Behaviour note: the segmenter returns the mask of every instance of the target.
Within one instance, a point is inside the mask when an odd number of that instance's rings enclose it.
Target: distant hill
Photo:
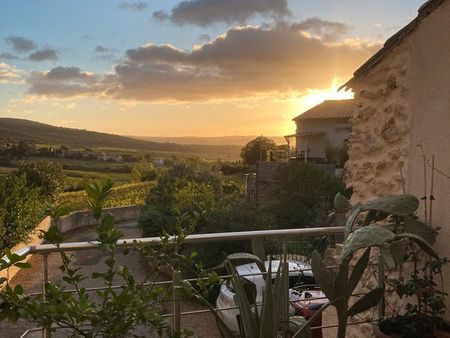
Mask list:
[[[214,154],[239,155],[241,147],[237,145],[217,145],[195,144],[178,144],[170,142],[152,142],[152,141],[92,131],[54,126],[29,120],[13,118],[0,118],[0,142],[14,141],[16,142],[21,140],[30,143],[56,145],[63,145],[73,147],[105,147],[133,149],[152,151],[163,151],[202,154]]]
[[[177,137],[153,137],[151,136],[145,137],[129,136],[138,139],[155,142],[167,142],[179,144],[204,145],[233,145],[244,146],[247,142],[259,136],[252,135],[254,136],[231,136],[209,137],[199,137],[195,136]],[[279,136],[268,136],[268,138],[272,139],[278,144],[285,144],[284,138]]]

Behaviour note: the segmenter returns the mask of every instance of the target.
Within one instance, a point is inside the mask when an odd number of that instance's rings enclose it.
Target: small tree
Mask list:
[[[62,166],[59,164],[51,161],[43,160],[45,161],[27,162],[21,162],[16,172],[17,176],[24,176],[29,187],[38,188],[44,197],[52,199],[58,194],[63,191],[65,180],[65,175]]]
[[[268,157],[268,151],[277,149],[277,145],[273,140],[266,137],[261,136],[250,141],[242,148],[241,153],[241,157],[243,160],[244,164],[252,165],[259,161],[266,161]]]
[[[26,241],[33,230],[39,221],[42,212],[43,204],[37,188],[27,186],[26,180],[24,176],[9,175],[0,179],[0,250],[4,248],[10,248],[19,242]]]

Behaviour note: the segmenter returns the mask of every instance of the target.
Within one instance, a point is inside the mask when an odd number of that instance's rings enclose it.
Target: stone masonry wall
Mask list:
[[[410,143],[410,109],[408,105],[408,96],[410,91],[408,78],[410,69],[409,42],[405,41],[386,56],[384,60],[358,84],[354,86],[356,109],[355,116],[351,119],[352,131],[350,138],[349,159],[346,165],[346,181],[348,186],[353,187],[354,191],[352,199],[356,202],[390,194],[401,194],[403,189],[400,168],[404,179],[407,172],[407,160]]]

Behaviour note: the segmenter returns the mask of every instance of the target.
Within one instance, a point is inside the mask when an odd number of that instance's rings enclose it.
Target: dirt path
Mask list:
[[[20,270],[11,283],[12,285],[21,284],[28,293],[42,292],[43,270],[43,258],[39,255],[34,255],[29,261],[32,265],[32,269]],[[201,338],[219,338],[220,336],[215,325],[214,318],[210,313],[185,316],[182,319],[182,326],[197,333]],[[92,272],[104,270],[104,266],[105,254],[101,253],[97,249],[75,252],[73,252],[73,266],[82,268],[81,273],[88,276],[92,274]],[[119,265],[126,265],[136,278],[137,281],[143,280],[147,272],[147,268],[145,263],[141,257],[135,252],[131,252],[126,256],[119,254],[117,260]],[[27,322],[21,320],[15,323],[3,322],[0,323],[0,337],[5,338],[18,338],[27,330],[35,326]],[[86,228],[65,234],[65,242],[90,241],[95,237],[94,230]],[[51,254],[48,258],[48,273],[50,281],[58,280],[62,277],[62,273],[59,268],[61,264],[61,260],[57,254]],[[133,223],[118,224],[118,228],[124,233],[124,238],[133,238],[140,237],[140,232]],[[201,309],[200,305],[192,301],[184,301],[182,304],[182,311],[188,311]],[[93,287],[102,286],[100,281],[90,279],[83,282],[85,286]],[[40,332],[27,334],[26,338],[42,337]],[[60,337],[61,335],[54,334],[52,337]],[[145,334],[143,331],[139,334]]]

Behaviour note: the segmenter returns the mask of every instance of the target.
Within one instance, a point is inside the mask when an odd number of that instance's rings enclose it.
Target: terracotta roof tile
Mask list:
[[[307,111],[301,114],[293,119],[294,121],[298,120],[317,119],[342,118],[348,118],[352,117],[354,100],[327,100]]]

